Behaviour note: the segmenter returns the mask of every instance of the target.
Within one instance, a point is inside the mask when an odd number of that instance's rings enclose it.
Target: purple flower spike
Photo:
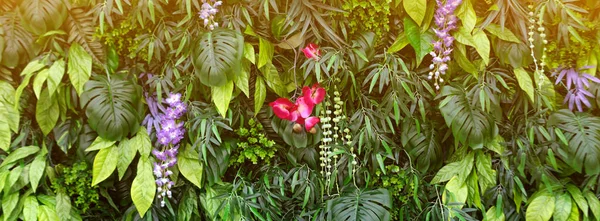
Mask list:
[[[559,85],[558,84],[563,81],[561,80],[566,77],[566,87],[568,91],[564,99],[563,104],[568,104],[569,108],[572,112],[576,106],[578,112],[583,112],[583,108],[582,104],[589,108],[592,107],[587,97],[592,98],[595,96],[586,89],[590,87],[590,81],[597,83],[600,83],[600,79],[585,73],[579,73],[583,70],[590,67],[587,66],[579,70],[575,70],[574,68],[556,68],[552,75],[557,77],[555,84]]]
[[[462,0],[436,0],[437,8],[434,17],[434,22],[438,28],[433,28],[438,40],[433,42],[434,47],[434,51],[430,53],[433,56],[431,68],[428,78],[436,80],[434,84],[437,90],[439,90],[440,84],[443,80],[440,75],[445,75],[449,65],[445,64],[451,60],[449,56],[452,51],[454,39],[450,32],[457,28],[458,17],[454,13],[456,9],[462,2]]]

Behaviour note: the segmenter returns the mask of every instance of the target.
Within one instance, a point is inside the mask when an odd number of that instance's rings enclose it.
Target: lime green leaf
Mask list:
[[[465,27],[459,27],[458,30],[453,33],[454,38],[455,36],[456,41],[464,45],[475,47],[475,42],[474,38],[469,31],[464,28]]]
[[[56,194],[56,205],[55,209],[58,216],[59,216],[60,220],[68,220],[71,218],[70,214],[71,208],[71,204],[69,196],[68,196],[64,193],[60,191]]]
[[[56,221],[61,219],[58,216],[56,211],[52,207],[45,205],[40,205],[38,208],[37,219],[40,221]]]
[[[7,220],[7,217],[10,216],[10,215],[16,207],[18,203],[19,199],[19,192],[14,192],[16,193],[9,194],[5,194],[3,198],[2,199],[2,211],[6,217],[5,216],[5,220]]]
[[[586,217],[588,216],[588,204],[586,200],[581,192],[579,188],[571,184],[567,184],[567,190],[570,194],[572,198],[576,203],[579,209],[583,212]]]
[[[407,14],[420,26],[422,22],[425,17],[425,15],[427,7],[427,0],[404,0],[403,3],[404,8]]]
[[[554,221],[566,221],[569,217],[571,212],[572,206],[572,201],[570,196],[566,191],[558,196],[556,196],[556,202],[554,214],[553,219],[554,217]]]
[[[47,82],[48,89],[51,96],[55,93],[58,87],[61,82],[64,75],[65,67],[65,63],[63,59],[61,58],[53,63],[53,64],[49,69],[49,74]]]
[[[132,200],[136,207],[141,217],[144,217],[145,213],[150,207],[154,199],[156,190],[156,186],[152,170],[152,165],[148,158],[141,158],[138,162],[137,171],[137,175],[134,179],[132,183],[131,189],[131,193]]]
[[[57,123],[60,112],[58,101],[55,96],[50,96],[48,90],[44,90],[40,96],[40,98],[37,103],[36,108],[36,119],[40,128],[44,135],[48,135],[52,130]]]
[[[249,80],[250,74],[248,69],[246,68],[242,68],[240,73],[239,74],[235,76],[234,80],[235,86],[243,92],[248,98],[250,97],[249,86]]]
[[[600,219],[600,201],[596,195],[592,192],[588,190],[584,192],[584,194],[588,204],[589,208],[593,214],[597,221],[598,220]]]
[[[460,7],[458,15],[458,17],[461,21],[466,30],[470,32],[474,29],[475,26],[477,21],[477,17],[474,9],[472,4],[470,0],[464,0]]]
[[[245,44],[244,42],[244,57],[249,60],[252,64],[254,64],[256,63],[255,52],[254,48],[252,44],[246,42]]]
[[[445,186],[445,190],[442,196],[442,200],[446,205],[450,204],[452,208],[458,209],[460,210],[464,205],[466,201],[469,194],[468,189],[466,182],[461,182],[457,176],[453,176]]]
[[[569,215],[568,221],[580,221],[580,215],[579,210],[576,203],[572,203],[570,216]]]
[[[40,99],[40,93],[43,86],[43,83],[47,80],[49,73],[49,69],[42,69],[35,77],[33,83],[33,87],[34,93],[38,99],[39,97]]]
[[[271,63],[271,61],[273,57],[274,51],[274,47],[272,43],[265,39],[261,38],[259,38],[259,59],[257,64],[257,68],[261,68],[262,67],[268,63]]]
[[[258,76],[255,81],[254,103],[254,111],[255,115],[259,113],[260,109],[261,109],[266,98],[266,87],[263,78],[260,76]]]
[[[41,154],[37,156],[36,157],[30,165],[31,165],[29,171],[29,178],[32,188],[33,192],[35,193],[38,186],[40,180],[44,173],[46,165],[46,156],[45,154]]]
[[[405,32],[401,32],[403,33],[399,34],[394,42],[387,51],[389,52],[387,53],[394,53],[399,51],[409,44],[409,42]]]
[[[85,84],[89,79],[91,75],[92,67],[92,57],[77,43],[73,43],[69,49],[68,70],[67,70],[71,82],[79,96],[83,92],[83,88]]]
[[[119,152],[119,156],[117,164],[117,168],[119,179],[120,181],[127,170],[130,164],[134,158],[138,149],[135,145],[136,140],[123,139],[119,144],[118,147]]]
[[[186,145],[185,147],[179,156],[177,164],[179,170],[184,177],[199,188],[202,188],[202,173],[203,169],[202,165],[198,159],[198,153],[192,149],[190,145]]]
[[[471,152],[460,161],[450,163],[446,165],[439,170],[431,181],[431,183],[439,183],[447,181],[451,179],[452,177],[457,176],[461,182],[464,182],[469,174],[470,174],[473,168],[474,158],[474,154],[475,153]]]
[[[477,172],[479,176],[478,182],[482,193],[485,193],[487,189],[491,187],[496,185],[496,171],[492,169],[492,166],[491,157],[489,154],[485,154],[481,151],[477,152],[476,165]]]
[[[281,97],[285,97],[286,96],[288,91],[287,92],[286,84],[283,82],[277,69],[273,64],[269,63],[262,68],[260,70],[263,75],[265,82],[275,93]]]
[[[419,27],[414,21],[407,17],[405,17],[404,20],[404,32],[408,41],[411,45],[415,51],[416,56],[417,55],[422,54],[420,53],[421,47],[421,33]],[[407,2],[411,2],[413,1],[409,1]],[[408,1],[403,1],[406,2]]]
[[[146,128],[142,127],[141,126],[139,130],[136,135],[136,136],[131,139],[132,145],[137,148],[137,149],[142,157],[147,157],[150,155],[152,148],[152,144]]]
[[[487,36],[483,31],[479,30],[475,30],[476,33],[473,36],[473,41],[475,45],[474,47],[483,60],[486,65],[489,64],[490,58],[490,51],[491,49],[490,42]]]
[[[502,40],[515,43],[521,43],[520,39],[510,30],[506,27],[505,26],[503,30],[499,25],[491,23],[492,24],[487,25],[485,29],[487,31],[496,36]]]
[[[504,213],[500,213],[498,217],[498,213],[496,213],[496,208],[497,207],[493,206],[489,208],[486,213],[485,219],[482,220],[485,221],[505,221],[505,217]]]
[[[555,103],[555,96],[556,98],[555,92],[554,85],[546,75],[541,73],[540,71],[535,71],[534,74],[534,79],[538,89],[539,93],[543,96],[550,102],[548,106],[550,107],[548,108],[554,109]]]
[[[92,186],[96,185],[103,181],[111,175],[116,168],[119,156],[119,151],[116,146],[112,145],[112,146],[100,150],[95,157],[93,164],[93,173]]]
[[[532,82],[532,80],[528,73],[522,68],[516,68],[518,69],[514,69],[514,72],[518,82],[521,89],[526,92],[532,102],[534,101],[534,88]]]
[[[225,117],[232,97],[233,89],[233,81],[228,81],[225,85],[217,87],[213,87],[211,91],[212,91],[212,99],[218,111],[221,115],[221,116]]]
[[[96,137],[96,138],[89,147],[85,150],[86,152],[104,149],[113,146],[116,142],[117,141],[113,141],[107,140],[99,136]]]
[[[26,146],[18,148],[17,149],[8,155],[0,165],[0,168],[15,162],[19,160],[27,157],[38,152],[40,148],[36,146]]]
[[[7,152],[9,151],[11,142],[11,133],[9,123],[0,118],[0,149],[1,149]]]
[[[536,197],[532,199],[528,206],[526,210],[526,221],[548,221],[552,217],[555,207],[555,200],[553,195],[548,192],[544,189],[543,188],[539,194]]]
[[[23,215],[24,221],[35,221],[37,220],[37,216],[39,204],[37,198],[34,196],[27,196],[24,201]]]

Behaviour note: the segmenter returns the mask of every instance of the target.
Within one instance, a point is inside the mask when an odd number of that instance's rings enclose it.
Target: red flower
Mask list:
[[[315,60],[319,60],[319,57],[321,54],[317,45],[313,43],[310,43],[302,50],[307,58],[314,58]]]
[[[318,104],[322,102],[326,94],[326,93],[325,89],[321,87],[317,84],[314,84],[311,89],[307,86],[304,86],[302,90],[304,99],[312,103],[313,104]]]
[[[269,104],[272,108],[274,113],[280,118],[282,119],[286,119],[292,121],[296,121],[298,117],[299,114],[293,112],[297,112],[296,109],[296,105],[286,98],[279,98],[273,102]]]

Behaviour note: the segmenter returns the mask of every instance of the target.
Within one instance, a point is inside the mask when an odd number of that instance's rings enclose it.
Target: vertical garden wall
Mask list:
[[[600,220],[600,83],[598,67],[600,56],[600,2],[591,0],[193,0],[1,0],[0,9],[0,220],[9,220],[401,220]]]

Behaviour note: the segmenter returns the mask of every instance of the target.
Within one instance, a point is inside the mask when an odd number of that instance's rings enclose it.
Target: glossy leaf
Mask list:
[[[37,103],[36,108],[36,119],[44,135],[49,134],[55,126],[58,120],[59,114],[59,106],[58,101],[55,97],[50,95],[48,90],[43,90]]]
[[[92,68],[92,57],[77,43],[73,43],[69,49],[68,69],[67,71],[70,80],[75,89],[80,96],[83,92],[85,83],[90,79]]]
[[[244,46],[244,40],[242,35],[233,30],[219,28],[210,32],[206,32],[192,48],[192,58],[196,75],[204,85],[216,87],[225,85],[229,81],[233,80],[232,76],[240,72]]]
[[[137,170],[137,174],[135,178],[132,183],[131,190],[131,197],[135,206],[141,217],[144,217],[147,211],[150,207],[154,199],[156,191],[156,186],[152,172],[152,165],[149,159],[142,158],[138,162]]]
[[[119,151],[117,147],[113,145],[107,148],[101,149],[96,155],[94,159],[93,166],[93,173],[92,186],[96,185],[103,181],[111,175],[116,168],[118,162],[119,156]]]

